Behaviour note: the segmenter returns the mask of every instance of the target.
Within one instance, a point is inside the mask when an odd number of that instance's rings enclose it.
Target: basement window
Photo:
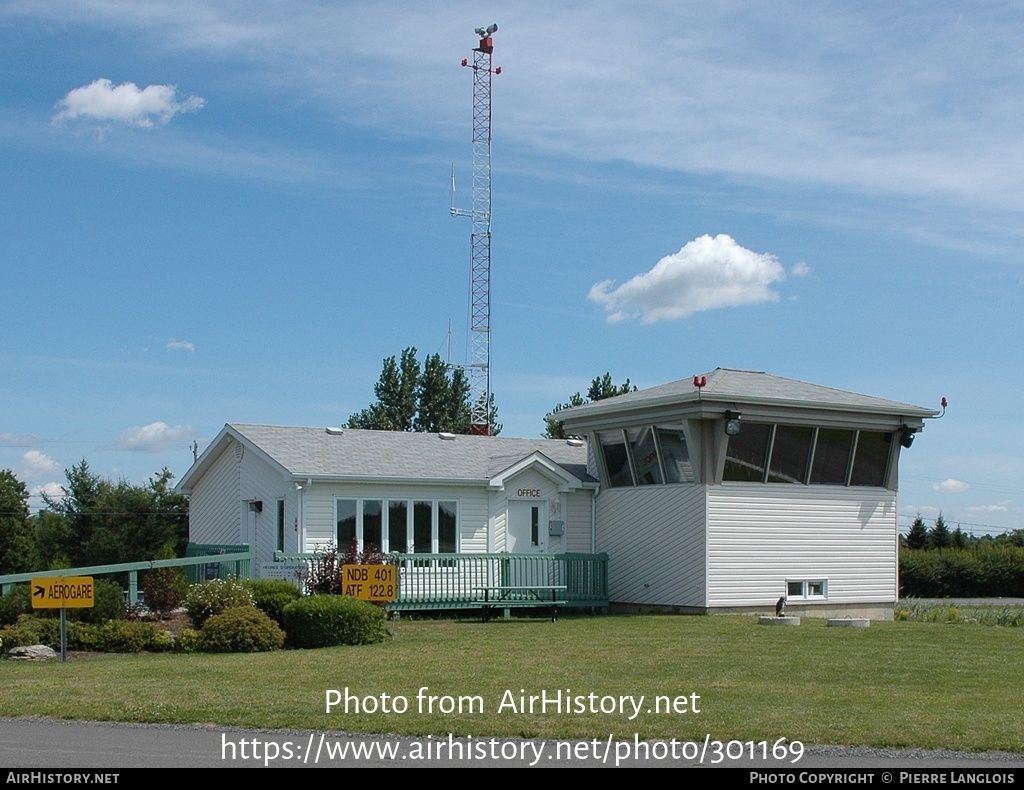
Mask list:
[[[810,579],[808,580],[787,580],[787,598],[790,600],[806,600],[823,599],[827,598],[827,579]]]

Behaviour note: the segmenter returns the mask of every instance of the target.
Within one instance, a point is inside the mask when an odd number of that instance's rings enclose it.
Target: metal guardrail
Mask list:
[[[473,553],[447,554],[389,554],[389,561],[399,567],[399,590],[397,600],[387,605],[394,612],[407,611],[479,608],[482,588],[544,586],[565,586],[565,606],[569,608],[605,608],[609,605],[607,577],[608,556],[604,554],[482,554]],[[311,561],[315,555],[275,552],[276,561]]]
[[[160,568],[177,567],[192,567],[202,565],[219,565],[229,567],[223,575],[231,574],[238,578],[248,578],[250,574],[251,564],[255,556],[255,550],[247,545],[233,546],[195,546],[196,552],[192,552],[193,546],[191,543],[189,549],[195,556],[183,558],[88,566],[53,570],[44,570],[27,573],[0,575],[0,589],[5,591],[8,585],[23,582],[28,582],[35,577],[86,576],[105,575],[128,572],[129,576],[129,603],[138,603],[138,572]],[[209,554],[197,554],[201,549],[209,549]]]

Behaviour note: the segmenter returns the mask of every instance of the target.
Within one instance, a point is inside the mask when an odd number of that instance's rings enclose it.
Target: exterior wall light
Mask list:
[[[914,442],[915,432],[905,426],[900,435],[900,445],[905,448],[910,448]]]
[[[741,412],[726,411],[725,416],[726,421],[725,426],[725,433],[729,436],[735,436],[739,434],[741,430]]]

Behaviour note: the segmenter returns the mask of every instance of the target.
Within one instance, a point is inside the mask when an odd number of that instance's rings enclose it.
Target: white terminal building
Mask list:
[[[693,613],[770,611],[783,594],[792,614],[889,618],[898,595],[898,459],[935,410],[750,371],[719,368],[707,374],[557,412],[570,440],[557,440],[228,424],[180,481],[178,490],[190,495],[190,543],[256,546],[255,575],[272,575],[275,552],[306,554],[330,542],[346,547],[351,540],[415,558],[416,573],[452,574],[451,560],[430,562],[430,554],[607,555],[607,600],[615,608]]]

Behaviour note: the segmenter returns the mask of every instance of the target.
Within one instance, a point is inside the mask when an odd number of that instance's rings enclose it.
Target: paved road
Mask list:
[[[453,747],[447,737],[426,739],[326,734],[294,731],[254,731],[195,726],[138,725],[0,718],[0,768],[71,769],[262,767],[266,762],[275,767],[522,767],[573,767],[614,765],[618,753],[624,767],[698,767],[700,762],[682,752],[690,747],[677,746],[678,759],[659,758],[656,749],[637,760],[633,754],[636,745],[583,742],[579,745],[553,742],[486,738],[456,739]],[[1024,754],[971,754],[951,752],[809,747],[796,763],[742,759],[721,761],[722,767],[783,768],[790,770],[877,768],[922,770],[970,768],[1000,771],[1024,768]],[[358,760],[351,750],[357,746],[370,751]],[[463,759],[451,759],[449,752],[462,749]],[[712,750],[707,750],[705,763],[712,760]],[[336,750],[332,759],[327,756],[329,748]],[[349,750],[342,760],[338,750]]]

